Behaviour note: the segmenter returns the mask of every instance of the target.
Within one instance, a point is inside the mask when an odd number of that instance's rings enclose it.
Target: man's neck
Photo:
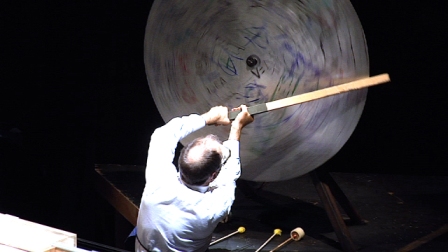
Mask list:
[[[207,192],[209,190],[209,186],[207,185],[192,185],[185,183],[181,178],[179,173],[178,177],[179,181],[184,185],[190,189],[198,192],[203,193]]]

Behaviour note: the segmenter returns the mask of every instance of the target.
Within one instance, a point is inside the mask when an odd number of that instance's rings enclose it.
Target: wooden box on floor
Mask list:
[[[25,251],[50,252],[69,251],[60,247],[71,247],[76,248],[77,244],[77,235],[75,234],[32,222],[24,220],[14,216],[0,213],[0,251]]]

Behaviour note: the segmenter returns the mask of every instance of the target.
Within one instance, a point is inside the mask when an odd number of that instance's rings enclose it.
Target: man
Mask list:
[[[247,110],[246,106],[242,105],[238,108],[240,112],[233,122],[228,119],[228,108],[221,106],[213,107],[208,112],[201,115],[193,114],[186,116],[174,118],[165,125],[155,130],[151,138],[148,152],[147,165],[145,173],[146,183],[141,201],[137,225],[137,238],[135,242],[136,251],[206,251],[211,241],[212,233],[218,224],[227,217],[234,201],[236,182],[240,175],[239,141],[242,129],[254,120]],[[172,162],[175,155],[175,150],[179,140],[206,125],[231,125],[228,140],[222,144],[214,134],[195,139],[181,150],[178,163],[178,173]]]

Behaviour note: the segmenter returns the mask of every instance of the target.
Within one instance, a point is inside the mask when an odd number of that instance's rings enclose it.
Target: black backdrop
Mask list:
[[[145,165],[149,137],[153,130],[164,123],[153,102],[146,80],[143,61],[143,41],[146,22],[152,1],[127,1],[123,0],[101,1],[18,1],[1,2],[0,15],[1,28],[0,42],[0,212],[7,212],[75,232],[84,237],[95,239],[107,224],[95,225],[87,223],[99,222],[98,216],[88,214],[98,201],[86,180],[96,163],[108,163]],[[365,31],[369,51],[371,75],[390,73],[392,83],[369,89],[366,106],[355,132],[340,152],[324,165],[334,172],[359,172],[394,173],[420,175],[447,175],[447,152],[445,79],[447,55],[445,33],[447,29],[442,1],[378,1],[352,0]]]

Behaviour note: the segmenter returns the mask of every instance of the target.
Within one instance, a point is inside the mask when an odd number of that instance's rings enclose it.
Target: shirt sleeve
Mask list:
[[[174,167],[172,163],[175,155],[175,151],[179,141],[191,133],[205,127],[205,121],[202,116],[196,114],[192,114],[188,116],[177,117],[171,120],[163,126],[155,130],[151,137],[151,140],[149,145],[145,176],[147,182],[151,177],[153,178],[161,175],[162,174],[176,174],[176,169],[169,169],[169,167]]]
[[[236,181],[240,176],[241,172],[240,155],[239,151],[240,149],[240,142],[236,140],[227,140],[222,144],[231,150],[231,154],[225,165],[222,167],[220,172],[216,179],[210,184],[210,189],[212,189],[209,194],[211,204],[208,203],[209,213],[214,213],[214,216],[210,219],[216,223],[222,220],[228,215],[230,211],[235,198]]]

